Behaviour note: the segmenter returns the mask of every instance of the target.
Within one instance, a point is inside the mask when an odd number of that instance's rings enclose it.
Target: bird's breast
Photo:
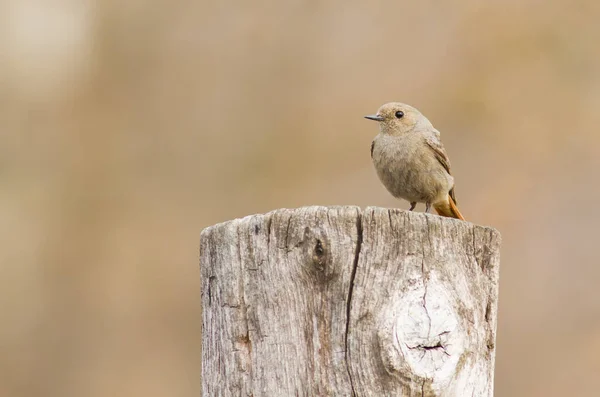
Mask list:
[[[374,141],[372,158],[378,177],[386,188],[393,196],[413,202],[431,202],[444,191],[448,192],[446,173],[442,166],[436,161],[434,156],[418,136],[407,136],[393,137],[380,134]]]

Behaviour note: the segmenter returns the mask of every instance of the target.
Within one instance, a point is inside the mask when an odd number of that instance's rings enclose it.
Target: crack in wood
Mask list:
[[[348,338],[350,322],[351,309],[351,305],[354,283],[363,241],[363,223],[362,225],[363,218],[362,213],[358,211],[356,220],[357,236],[356,248],[355,250],[350,281],[348,296],[346,311],[345,347],[345,358],[352,394],[352,396],[356,396],[348,356]]]

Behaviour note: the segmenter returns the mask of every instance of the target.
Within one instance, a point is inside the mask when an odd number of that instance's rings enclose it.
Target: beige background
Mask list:
[[[421,109],[439,129],[453,165],[460,208],[469,221],[497,227],[503,235],[496,387],[497,397],[597,396],[600,383],[600,300],[598,250],[600,139],[600,3],[596,1],[409,1],[369,2],[345,1],[162,1],[9,0],[0,3],[0,254],[0,396],[199,396],[200,310],[198,239],[201,228],[217,222],[277,208],[319,204],[346,204],[408,207],[390,196],[379,183],[370,163],[369,145],[377,130],[375,124],[361,118],[391,99],[407,102]]]

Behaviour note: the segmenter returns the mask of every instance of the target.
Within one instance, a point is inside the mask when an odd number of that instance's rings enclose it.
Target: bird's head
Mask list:
[[[423,116],[417,109],[409,105],[397,102],[391,102],[380,107],[375,115],[371,115],[365,116],[365,118],[379,122],[381,132],[385,134],[396,135],[400,135],[412,131],[415,127],[428,126],[432,126],[428,119]]]

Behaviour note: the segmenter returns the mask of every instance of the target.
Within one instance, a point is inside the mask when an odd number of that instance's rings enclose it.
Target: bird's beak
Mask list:
[[[363,116],[367,119],[373,120],[376,121],[382,121],[385,119],[381,116],[377,115],[366,115],[368,116]]]

